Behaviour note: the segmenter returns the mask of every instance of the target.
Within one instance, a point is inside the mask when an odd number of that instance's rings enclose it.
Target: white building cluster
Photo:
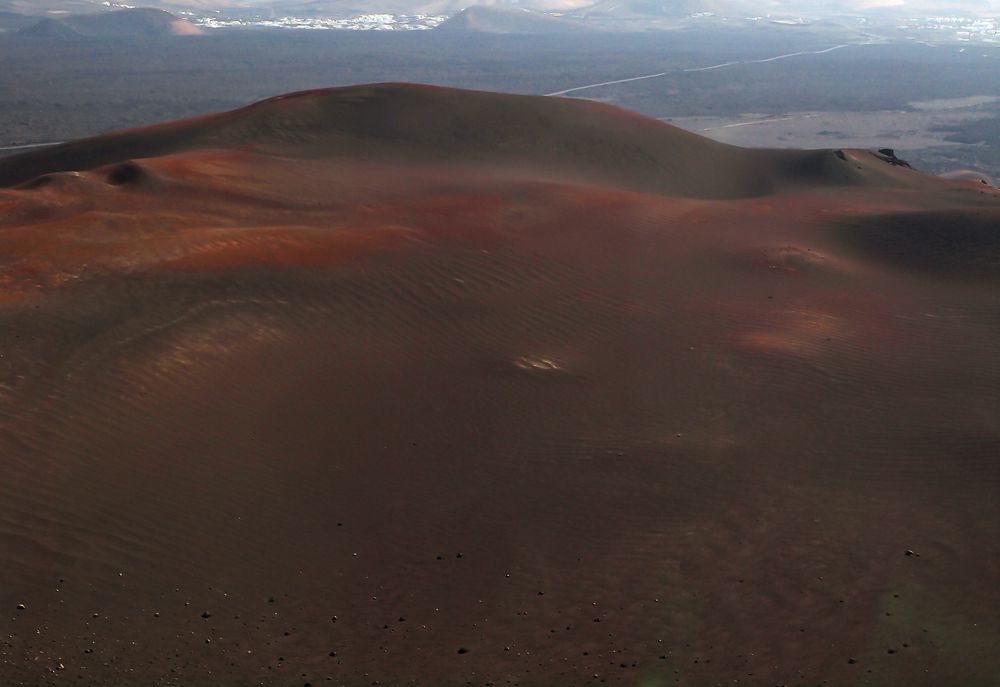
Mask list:
[[[346,18],[337,18],[315,17],[310,18],[292,17],[238,19],[206,17],[194,20],[198,26],[211,29],[220,28],[248,28],[261,27],[315,30],[352,30],[363,31],[372,30],[379,31],[424,30],[434,28],[448,17],[422,14],[408,15],[398,15],[375,13]]]
[[[977,18],[936,16],[911,20],[899,26],[900,30],[909,31],[917,30],[932,31],[942,34],[940,38],[964,41],[1000,42],[1000,18],[983,17]]]

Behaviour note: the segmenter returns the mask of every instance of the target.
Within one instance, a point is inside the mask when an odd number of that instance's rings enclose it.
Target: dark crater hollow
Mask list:
[[[142,184],[150,181],[151,177],[147,171],[135,162],[130,160],[113,166],[108,169],[105,177],[108,184],[119,186],[129,186]]]

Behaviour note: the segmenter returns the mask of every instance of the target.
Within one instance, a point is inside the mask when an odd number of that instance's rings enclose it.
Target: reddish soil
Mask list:
[[[9,685],[536,685],[994,685],[1000,672],[1000,362],[997,321],[1000,280],[1000,192],[982,184],[932,179],[858,151],[751,151],[725,147],[612,108],[573,101],[391,86],[306,93],[220,116],[118,134],[0,160],[0,318],[0,677]]]

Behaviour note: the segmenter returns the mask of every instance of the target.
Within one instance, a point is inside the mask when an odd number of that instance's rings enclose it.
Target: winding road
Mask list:
[[[739,65],[760,64],[792,58],[797,56],[826,54],[834,51],[853,46],[870,45],[872,42],[840,44],[832,47],[814,51],[802,51],[784,54],[763,59],[731,61],[713,65],[681,69],[677,69],[651,74],[584,85],[545,94],[548,97],[561,96],[580,91],[606,86],[649,79],[657,78],[676,73],[687,73],[711,71]]]
[[[785,121],[817,118],[823,115],[816,113],[811,113],[809,114],[793,115],[763,119],[732,123],[719,126],[700,129],[701,132],[705,132],[729,129]],[[669,121],[666,117],[662,121]]]
[[[50,147],[64,142],[62,141],[57,141],[55,142],[51,142],[30,144],[0,147],[0,151],[11,151],[22,150],[45,147]]]
[[[801,56],[825,54],[848,47],[870,45],[877,41],[872,40],[864,42],[839,44],[825,49],[811,51],[798,51],[760,59],[731,61],[707,66],[676,69],[655,73],[583,85],[544,94],[547,97],[557,97],[595,88],[663,77],[670,74],[704,72],[717,70],[733,66],[767,63]],[[0,152],[5,152],[47,147],[57,145],[64,141],[50,142],[0,147]]]

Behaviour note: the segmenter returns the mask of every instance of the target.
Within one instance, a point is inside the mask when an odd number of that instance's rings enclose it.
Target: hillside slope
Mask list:
[[[530,168],[531,173],[555,180],[586,182],[658,194],[710,198],[760,196],[802,186],[901,183],[923,183],[921,174],[905,174],[873,161],[862,164],[830,151],[804,151],[745,149],[718,143],[652,119],[589,101],[500,94],[398,84],[385,84],[305,92],[271,99],[236,111],[77,141],[0,160],[0,185],[10,186],[50,172],[87,169],[119,161],[208,148],[245,148],[272,155],[308,158],[356,157],[414,163],[457,163],[515,169]]]
[[[997,344],[1000,283],[1000,191],[980,182],[934,179],[863,151],[757,151],[728,147],[617,109],[581,101],[383,85],[296,94],[228,113],[95,138],[0,161],[0,242],[0,677],[8,685],[345,685],[511,685],[620,687],[682,685],[987,686],[1000,674],[1000,357]]]

